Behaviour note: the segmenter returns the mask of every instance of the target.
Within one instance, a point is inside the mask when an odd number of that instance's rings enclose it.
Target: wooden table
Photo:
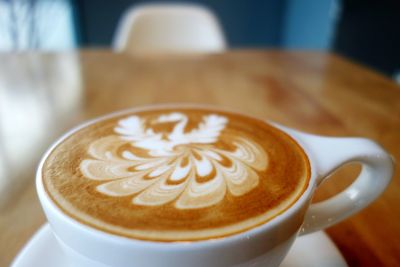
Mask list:
[[[45,221],[34,187],[35,169],[40,157],[48,146],[63,132],[77,123],[112,111],[146,104],[172,102],[206,103],[231,108],[263,118],[268,118],[288,126],[318,134],[342,136],[362,136],[378,140],[399,162],[400,158],[400,88],[388,79],[337,56],[320,53],[265,51],[235,51],[218,55],[164,56],[136,56],[112,53],[108,51],[92,50],[79,53],[45,54],[0,54],[0,266],[7,266],[28,239]],[[387,191],[374,203],[355,216],[327,230],[350,266],[400,266],[400,173],[398,169]],[[342,189],[351,182],[359,170],[358,166],[346,166],[320,188],[316,200],[323,199]]]

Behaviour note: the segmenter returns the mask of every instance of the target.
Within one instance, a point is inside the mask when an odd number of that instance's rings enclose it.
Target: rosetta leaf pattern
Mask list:
[[[212,114],[204,116],[198,127],[188,132],[184,132],[189,119],[185,114],[176,112],[159,116],[153,123],[175,123],[174,129],[167,133],[158,133],[149,127],[145,128],[146,120],[138,116],[132,116],[120,120],[114,130],[116,134],[100,138],[92,142],[88,149],[89,158],[84,159],[80,165],[81,172],[86,178],[102,182],[96,188],[98,192],[113,197],[132,196],[132,203],[136,205],[149,206],[156,206],[172,204],[179,209],[195,209],[207,207],[217,204],[222,201],[228,192],[234,196],[241,196],[249,192],[259,184],[259,172],[267,169],[268,157],[262,147],[253,141],[242,137],[226,133],[222,141],[234,149],[224,149],[215,145],[229,122],[227,118],[219,115]],[[123,149],[128,144],[129,148]]]

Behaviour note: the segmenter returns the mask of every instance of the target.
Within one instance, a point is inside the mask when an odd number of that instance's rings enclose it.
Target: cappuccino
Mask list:
[[[42,168],[42,177],[46,192],[57,206],[67,215],[82,223],[106,232],[135,239],[169,242],[180,241],[195,241],[223,237],[242,232],[258,226],[274,218],[292,206],[307,188],[310,177],[310,167],[308,159],[301,147],[287,134],[263,121],[243,115],[206,108],[155,108],[125,113],[102,119],[77,130],[68,136],[51,151]]]

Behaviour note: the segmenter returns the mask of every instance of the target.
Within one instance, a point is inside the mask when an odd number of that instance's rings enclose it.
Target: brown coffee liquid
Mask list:
[[[223,237],[244,231],[263,224],[288,209],[303,193],[308,185],[310,177],[310,167],[307,157],[301,147],[290,137],[278,129],[260,120],[243,115],[202,108],[154,108],[118,115],[95,122],[71,134],[55,147],[45,161],[42,172],[45,189],[55,204],[66,214],[82,223],[109,233],[142,240],[163,241],[192,241]]]

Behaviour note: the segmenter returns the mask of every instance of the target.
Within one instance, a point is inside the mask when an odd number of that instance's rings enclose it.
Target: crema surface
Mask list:
[[[80,222],[110,233],[137,239],[159,241],[192,241],[223,237],[250,229],[266,222],[288,209],[304,192],[309,182],[310,170],[308,159],[299,145],[285,133],[260,120],[242,115],[210,109],[192,108],[166,108],[144,110],[124,114],[98,121],[76,131],[64,139],[53,149],[43,165],[42,174],[46,191],[56,205],[65,213]]]

